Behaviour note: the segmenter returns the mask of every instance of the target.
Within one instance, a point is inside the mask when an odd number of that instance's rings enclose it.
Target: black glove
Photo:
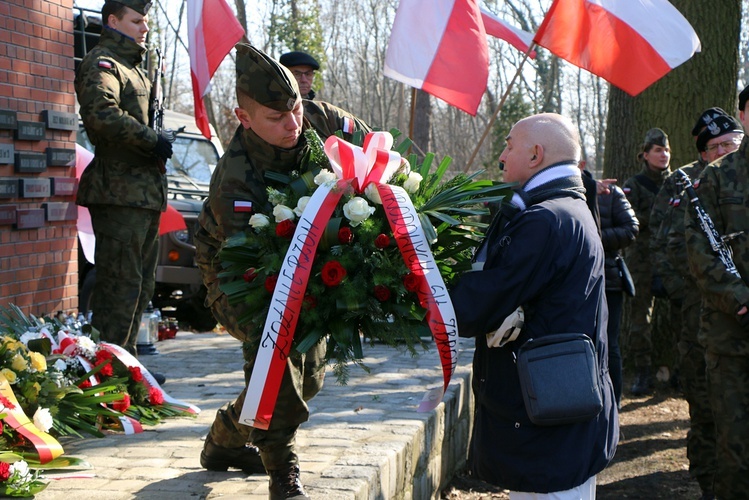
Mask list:
[[[172,157],[173,152],[171,143],[167,138],[159,134],[156,145],[153,152],[156,157],[164,162],[168,159]]]
[[[659,298],[668,298],[669,296],[660,276],[654,275],[652,279],[651,286],[651,292],[654,297]]]

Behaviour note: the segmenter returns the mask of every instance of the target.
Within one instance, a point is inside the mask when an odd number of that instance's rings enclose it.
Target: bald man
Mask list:
[[[500,157],[505,181],[519,183],[512,198],[502,205],[475,256],[475,272],[466,273],[451,292],[460,335],[475,338],[474,372],[475,418],[469,458],[472,471],[480,479],[510,490],[510,499],[587,499],[595,498],[595,476],[612,460],[618,440],[618,417],[608,367],[606,324],[607,312],[604,299],[604,253],[594,220],[585,200],[585,191],[578,166],[581,152],[579,137],[574,126],[568,119],[556,114],[539,114],[518,121],[506,138],[506,146]],[[530,338],[536,339],[559,333],[584,333],[597,345],[598,372],[604,403],[603,410],[590,420],[566,425],[540,426],[532,423],[525,409],[515,360],[518,348]],[[523,329],[517,339],[500,345],[493,341],[495,332],[520,306],[525,312]],[[599,303],[603,309],[600,323],[598,319]]]

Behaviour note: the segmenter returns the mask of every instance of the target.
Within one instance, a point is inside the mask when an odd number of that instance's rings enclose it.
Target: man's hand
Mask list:
[[[162,134],[160,134],[157,139],[157,142],[153,152],[156,157],[158,166],[161,173],[165,175],[166,171],[165,164],[167,159],[171,158],[173,153],[172,146],[171,142]]]
[[[610,186],[616,183],[618,179],[602,179],[597,181],[596,180],[597,195],[607,194],[611,193],[610,192]]]
[[[742,327],[746,330],[749,330],[749,314],[746,314],[749,310],[746,305],[743,305],[737,313],[739,322]]]

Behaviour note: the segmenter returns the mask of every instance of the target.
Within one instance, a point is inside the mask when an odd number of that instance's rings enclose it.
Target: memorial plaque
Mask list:
[[[54,148],[47,148],[46,150],[48,166],[74,166],[76,159],[76,149]]]
[[[74,203],[66,202],[50,202],[41,204],[46,214],[46,221],[59,221],[76,220],[78,212],[77,207]]]
[[[0,205],[0,225],[8,225],[16,223],[16,205]]]
[[[40,208],[38,209],[16,209],[16,229],[28,229],[41,227],[45,227],[45,210]]]
[[[18,197],[19,187],[18,179],[14,178],[10,179],[6,178],[4,179],[0,179],[0,199],[5,198],[14,198]]]
[[[78,116],[73,113],[69,113],[51,110],[42,110],[42,117],[48,129],[67,130],[78,130]]]
[[[47,155],[43,153],[27,152],[15,152],[15,173],[40,173],[46,171],[47,167]]]
[[[20,188],[19,190],[21,198],[30,198],[49,197],[51,193],[51,184],[49,178],[33,179],[19,179]]]
[[[51,178],[52,185],[52,189],[51,196],[70,196],[76,194],[77,190],[77,178],[56,177]]]
[[[45,138],[45,131],[44,124],[40,122],[18,121],[16,130],[15,131],[15,140],[21,140],[38,141]]]
[[[13,164],[14,160],[14,144],[0,144],[0,164]]]
[[[16,129],[17,125],[17,112],[10,110],[0,110],[0,129]]]

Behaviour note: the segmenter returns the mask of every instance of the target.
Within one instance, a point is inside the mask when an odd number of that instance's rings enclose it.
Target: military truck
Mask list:
[[[165,110],[163,125],[165,129],[181,130],[173,144],[173,157],[166,163],[168,186],[168,204],[175,209],[184,217],[187,228],[160,235],[155,294],[152,300],[154,307],[162,309],[162,313],[189,324],[192,329],[200,331],[212,330],[217,324],[210,310],[204,306],[206,291],[195,263],[194,231],[203,201],[207,195],[211,173],[224,151],[212,128],[212,140],[206,139],[199,131],[192,116]],[[101,28],[100,12],[74,6],[74,30],[76,66],[85,54],[96,44]],[[83,312],[89,312],[92,291],[96,278],[96,266],[86,260],[83,252],[79,249],[79,309]],[[77,137],[77,143],[90,151],[94,150],[81,124]]]

